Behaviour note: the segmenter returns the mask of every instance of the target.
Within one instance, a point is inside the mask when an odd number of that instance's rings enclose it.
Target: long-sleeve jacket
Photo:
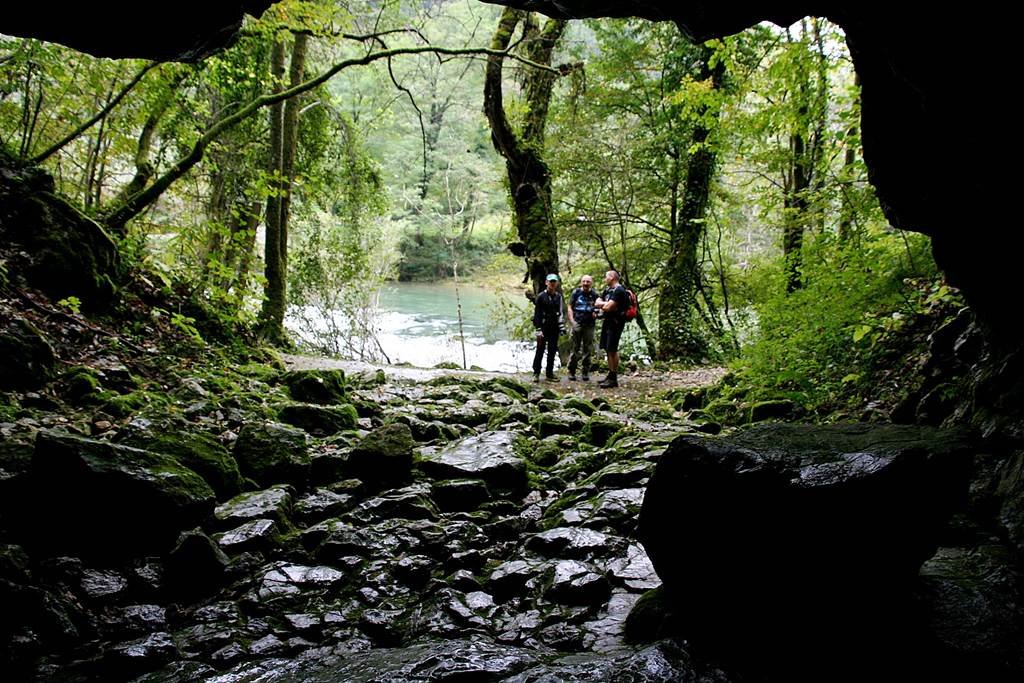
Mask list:
[[[545,330],[557,329],[562,323],[562,312],[563,306],[562,301],[562,297],[560,293],[551,294],[546,290],[539,293],[535,299],[535,306],[533,320],[533,328]]]

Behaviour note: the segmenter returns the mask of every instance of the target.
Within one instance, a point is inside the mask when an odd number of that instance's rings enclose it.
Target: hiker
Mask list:
[[[619,364],[619,343],[626,320],[625,313],[628,306],[628,296],[625,289],[619,282],[619,273],[615,270],[609,270],[605,275],[605,281],[606,287],[595,303],[595,308],[601,311],[602,327],[600,339],[600,348],[606,351],[608,360],[608,376],[597,384],[601,387],[606,388],[618,387],[617,372]]]
[[[572,293],[567,311],[571,326],[570,353],[568,364],[569,380],[576,381],[576,370],[582,359],[582,381],[589,381],[589,374],[594,343],[596,320],[596,312],[594,304],[597,299],[597,294],[593,289],[593,278],[589,275],[584,275],[580,281],[580,285]]]
[[[557,354],[558,340],[560,333],[564,330],[562,314],[563,303],[562,296],[558,291],[560,280],[558,274],[549,274],[546,278],[546,289],[536,296],[533,323],[536,333],[537,347],[533,363],[534,377],[534,382],[539,382],[543,355],[546,347],[547,351],[546,376],[547,381],[557,381],[554,371],[554,361]]]

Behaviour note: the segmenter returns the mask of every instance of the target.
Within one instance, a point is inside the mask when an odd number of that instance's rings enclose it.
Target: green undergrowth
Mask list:
[[[882,412],[897,404],[914,389],[916,369],[927,352],[928,334],[955,316],[963,304],[957,292],[945,284],[930,252],[930,241],[922,235],[880,231],[852,244],[819,238],[805,249],[802,288],[786,294],[784,276],[779,263],[764,267],[751,284],[762,292],[754,308],[757,321],[756,335],[731,365],[731,371],[720,383],[689,403],[708,418],[732,424],[771,419],[819,419],[860,417],[868,406],[879,406]]]

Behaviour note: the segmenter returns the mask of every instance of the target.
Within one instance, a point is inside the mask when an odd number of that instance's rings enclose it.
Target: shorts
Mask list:
[[[608,353],[618,353],[619,342],[625,325],[624,320],[606,318],[603,320],[600,339],[600,348]]]

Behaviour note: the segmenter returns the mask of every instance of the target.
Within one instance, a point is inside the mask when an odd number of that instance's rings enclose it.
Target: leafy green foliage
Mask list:
[[[782,284],[784,276],[779,260],[767,260],[751,274],[751,287],[760,291],[752,305],[758,324],[754,339],[734,364],[735,381],[718,388],[718,410],[773,399],[788,399],[807,412],[823,414],[835,410],[862,407],[867,398],[880,398],[879,375],[891,369],[894,350],[899,350],[909,332],[924,319],[951,313],[958,298],[943,282],[930,254],[929,241],[921,235],[900,235],[887,228],[869,231],[857,245],[844,244],[830,237],[820,237],[807,247],[803,288],[787,295]]]

